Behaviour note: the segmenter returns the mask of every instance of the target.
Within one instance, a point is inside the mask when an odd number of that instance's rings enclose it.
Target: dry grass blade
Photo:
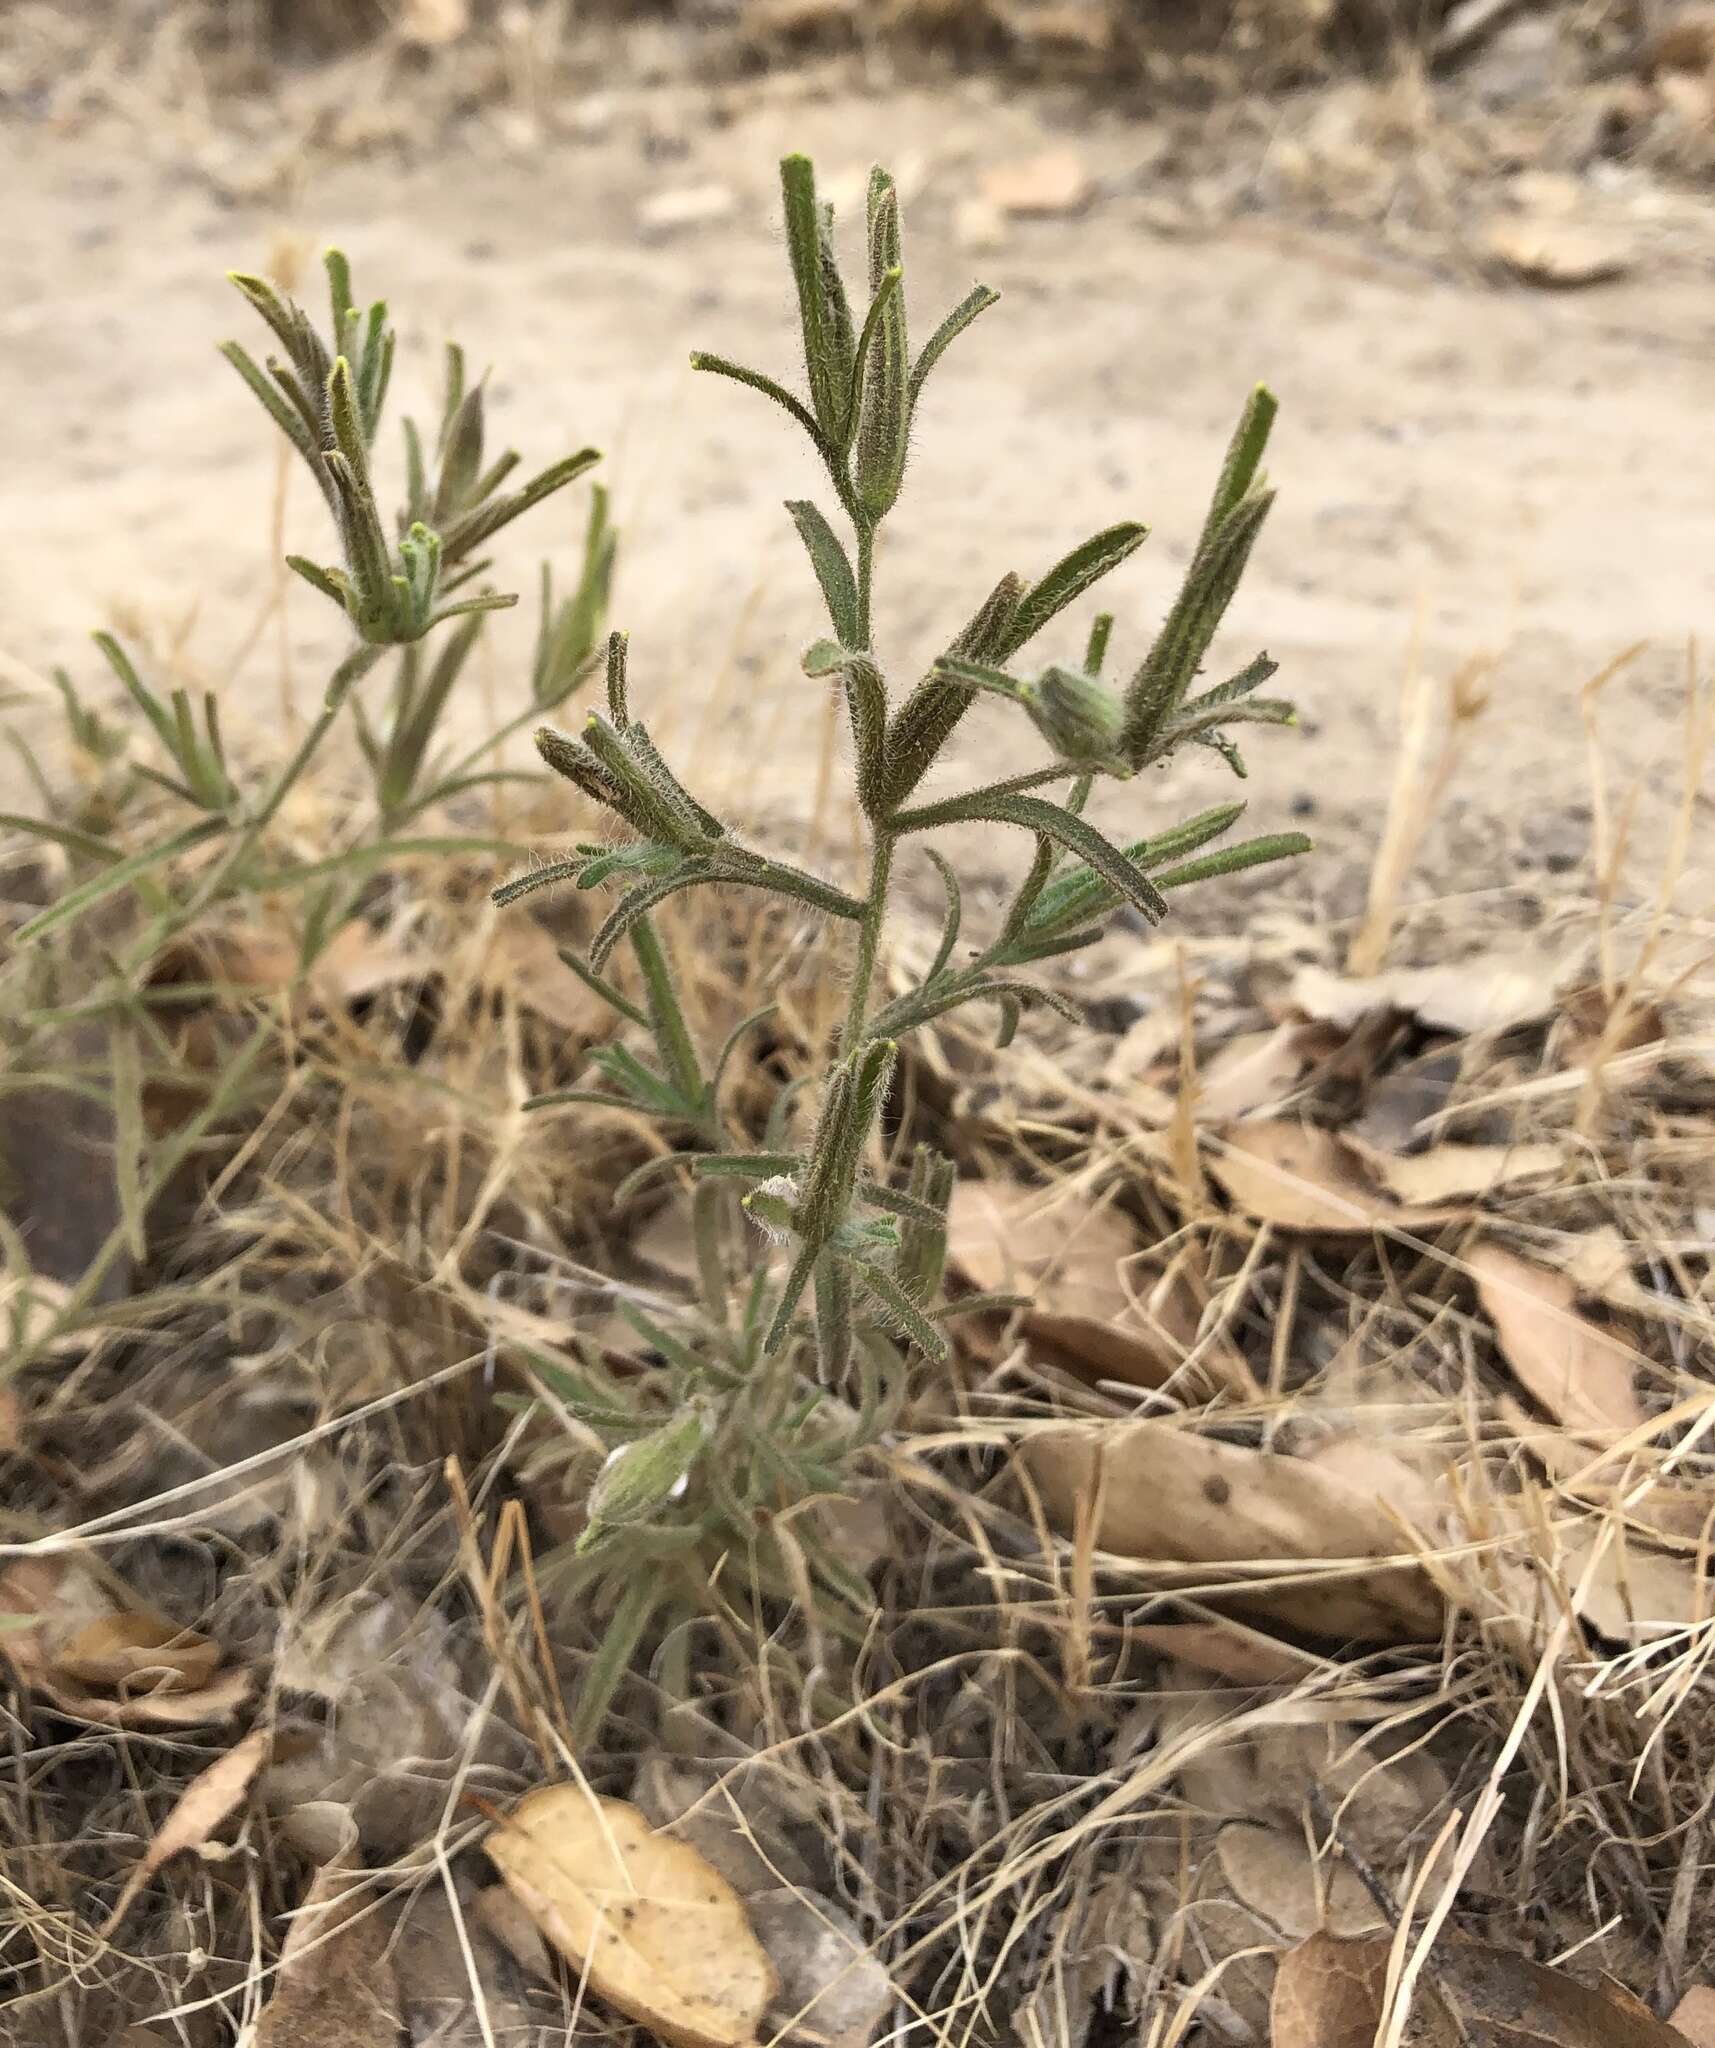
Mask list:
[[[1464,750],[1468,732],[1487,706],[1486,680],[1494,665],[1492,657],[1482,653],[1461,664],[1439,692],[1418,665],[1415,650],[1408,678],[1404,741],[1399,751],[1382,840],[1372,867],[1366,915],[1348,954],[1347,969],[1358,977],[1378,971],[1391,940],[1405,879]]]

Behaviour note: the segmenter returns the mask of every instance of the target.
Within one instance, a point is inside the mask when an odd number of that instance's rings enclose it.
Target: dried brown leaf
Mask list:
[[[196,1690],[211,1680],[223,1657],[218,1645],[155,1614],[135,1612],[114,1614],[94,1621],[61,1642],[54,1659],[55,1674],[85,1687],[131,1693],[161,1690],[177,1692]]]
[[[1611,281],[1636,266],[1637,245],[1615,232],[1545,213],[1499,216],[1487,226],[1484,239],[1489,256],[1521,280],[1539,286],[1562,289],[1577,288]]]
[[[746,1903],[751,1922],[777,1974],[779,1987],[770,2016],[770,2035],[779,2029],[821,2048],[867,2048],[883,2030],[897,1993],[890,1973],[868,1947],[857,1924],[839,1906],[792,1886],[778,1886],[750,1895]]]
[[[361,1910],[367,1902],[356,1827],[349,1812],[333,1802],[313,1802],[297,1810],[287,1825],[288,1835],[319,1864],[305,1901],[294,1916],[279,1960],[274,1991],[257,2024],[253,2048],[396,2048],[401,2027],[398,1986],[390,1950],[390,1927],[378,1912]]]
[[[1565,1274],[1527,1262],[1493,1244],[1484,1244],[1468,1255],[1480,1302],[1494,1325],[1497,1343],[1515,1377],[1528,1394],[1570,1431],[1603,1437],[1625,1433],[1642,1425],[1646,1414],[1635,1387],[1636,1353],[1577,1310],[1575,1283]]]
[[[1075,1425],[1034,1434],[1022,1445],[1022,1460],[1060,1532],[1071,1534],[1082,1511],[1096,1504],[1095,1539],[1101,1550],[1132,1559],[1232,1567],[1221,1575],[1222,1588],[1235,1602],[1317,1635],[1378,1641],[1421,1641],[1438,1634],[1442,1604],[1426,1576],[1412,1564],[1353,1572],[1352,1562],[1397,1557],[1409,1549],[1408,1539],[1385,1505],[1396,1484],[1395,1466],[1384,1459],[1373,1494],[1348,1475],[1334,1476],[1298,1459],[1224,1443],[1148,1419],[1116,1427]]]
[[[1209,1164],[1213,1176],[1238,1207],[1257,1219],[1295,1231],[1336,1234],[1365,1234],[1384,1227],[1417,1232],[1451,1221],[1466,1212],[1458,1205],[1401,1203],[1367,1174],[1359,1154],[1333,1133],[1293,1120],[1241,1123],[1218,1133]]]
[[[1295,1683],[1325,1668],[1323,1659],[1229,1618],[1220,1622],[1134,1623],[1128,1631],[1128,1642],[1247,1687]]]
[[[0,1650],[24,1681],[72,1717],[122,1727],[190,1727],[227,1718],[250,1696],[254,1681],[247,1670],[219,1670],[223,1654],[216,1643],[143,1607],[116,1576],[69,1552],[15,1560],[0,1570],[0,1612],[33,1617],[31,1626],[9,1629],[0,1640]]]
[[[1671,2025],[1681,2033],[1693,2048],[1715,2048],[1715,1990],[1705,1986],[1692,1986],[1682,1997],[1671,2016]]]
[[[1567,1542],[1559,1567],[1563,1582],[1576,1593],[1579,1614],[1589,1625],[1614,1642],[1643,1642],[1688,1629],[1707,1618],[1711,1604],[1696,1557],[1670,1554],[1639,1540],[1615,1540],[1607,1544],[1586,1581],[1586,1569],[1596,1543],[1597,1525],[1594,1519]]]
[[[1346,1942],[1320,1931],[1287,1953],[1279,1963],[1271,2008],[1271,2048],[1374,2048],[1385,2000],[1389,1942],[1372,1938]],[[1457,2026],[1432,1990],[1426,1989],[1413,2014],[1412,2048],[1463,2048]]]
[[[1444,1144],[1417,1154],[1374,1153],[1364,1148],[1363,1155],[1387,1191],[1406,1206],[1427,1206],[1479,1200],[1517,1182],[1551,1177],[1562,1171],[1568,1158],[1562,1145],[1547,1141],[1512,1145]]]
[[[115,1168],[116,1123],[109,1102],[79,1087],[56,1086],[15,1076],[0,1111],[0,1208],[20,1235],[34,1275],[42,1282],[77,1285],[120,1221],[120,1209]],[[108,1059],[109,1035],[97,1025],[86,1024],[66,1033],[53,1054],[69,1069],[99,1069]],[[112,1300],[130,1289],[130,1257],[122,1253],[111,1264],[96,1295],[99,1302]]]
[[[1340,1938],[1360,1937],[1386,1925],[1383,1915],[1350,1865],[1333,1858],[1318,1864],[1302,1834],[1281,1828],[1243,1822],[1222,1828],[1216,1845],[1222,1872],[1235,1896],[1288,1939],[1301,1940],[1322,1929]]]
[[[1506,1029],[1547,1016],[1554,1007],[1556,991],[1565,973],[1563,965],[1539,954],[1486,954],[1459,962],[1418,968],[1398,968],[1371,976],[1345,976],[1317,966],[1301,969],[1291,984],[1291,1002],[1307,1015],[1347,1029],[1375,1010],[1392,1009],[1410,1015],[1427,1028],[1463,1036]]]
[[[554,1970],[551,1953],[537,1924],[517,1897],[503,1883],[483,1887],[474,1903],[475,1917],[500,1946],[528,1973],[551,1980]]]
[[[770,2025],[836,2048],[866,2048],[894,2003],[895,1987],[884,1965],[870,1953],[855,1923],[834,1902],[815,1895],[812,1867],[790,1836],[794,1817],[789,1782],[779,1773],[738,1764],[701,1766],[662,1755],[645,1760],[633,1789],[633,1799],[650,1823],[694,1848],[737,1891],[780,1982]]]
[[[457,41],[468,29],[470,22],[469,0],[405,0],[397,18],[397,31],[402,41],[426,48],[442,47]]]
[[[1652,2015],[1634,1996],[1610,1981],[1588,1988],[1566,1973],[1484,1944],[1455,1940],[1438,1947],[1421,1981],[1405,2040],[1420,2048],[1565,2048],[1686,2048],[1686,2036]],[[1317,1933],[1281,1960],[1273,2004],[1273,2048],[1370,2048],[1383,2016],[1390,1942],[1386,1937],[1343,1942]]]
[[[778,1989],[776,1974],[735,1891],[694,1848],[652,1828],[636,1807],[570,1784],[546,1787],[526,1796],[485,1842],[489,1856],[551,1944],[587,1974],[592,1989],[676,2048],[748,2048]]]
[[[611,1036],[613,1013],[564,963],[553,935],[529,918],[503,918],[498,921],[485,948],[479,978],[483,990],[502,995],[583,1043]]]
[[[271,1732],[258,1727],[193,1779],[177,1800],[139,1863],[127,1878],[103,1928],[103,1938],[111,1935],[142,1888],[170,1858],[206,1842],[242,1801],[271,1747]]]
[[[1266,1032],[1240,1034],[1219,1046],[1200,1067],[1194,1113],[1199,1121],[1220,1124],[1235,1122],[1261,1110],[1279,1108],[1329,1048],[1329,1032],[1320,1023],[1292,1017]]]
[[[980,1292],[1019,1292],[1033,1298],[1024,1320],[1027,1332],[1083,1367],[1087,1378],[1108,1378],[1136,1386],[1160,1387],[1182,1363],[1184,1352],[1150,1322],[1125,1280],[1125,1271],[1143,1250],[1142,1237],[1130,1220],[1112,1206],[1095,1207],[1073,1197],[1001,1182],[971,1179],[956,1184],[949,1212],[948,1257],[950,1265]]]

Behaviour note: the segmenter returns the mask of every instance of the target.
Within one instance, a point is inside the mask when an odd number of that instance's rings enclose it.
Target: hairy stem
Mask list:
[[[221,859],[214,863],[179,914],[180,925],[187,925],[212,903],[254,849],[261,836],[313,760],[355,686],[377,662],[384,650],[378,646],[360,645],[342,661],[332,677],[320,712],[303,737],[299,746],[258,807],[249,817]]]
[[[875,528],[868,520],[856,522],[856,538],[857,560],[856,566],[858,651],[869,651],[872,637],[871,606]]]
[[[855,1051],[862,1040],[885,917],[895,841],[892,832],[878,827],[872,842],[871,870],[864,914],[860,922],[848,1009],[838,1051],[842,1058]]]

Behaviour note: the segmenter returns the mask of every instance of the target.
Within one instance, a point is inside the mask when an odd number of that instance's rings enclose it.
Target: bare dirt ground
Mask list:
[[[1574,292],[1499,282],[1464,259],[1457,237],[1407,260],[1354,233],[1266,217],[1202,220],[1161,167],[1155,130],[980,80],[883,98],[769,80],[721,97],[718,124],[688,95],[611,94],[592,102],[584,136],[533,137],[522,150],[480,121],[426,159],[302,160],[290,200],[244,201],[130,126],[13,133],[5,146],[0,352],[10,423],[0,575],[0,648],[38,675],[60,662],[94,680],[85,631],[115,615],[143,625],[189,674],[220,683],[234,718],[277,715],[280,640],[254,630],[272,591],[272,465],[252,402],[213,351],[248,320],[221,273],[336,240],[352,253],[360,291],[387,293],[409,317],[401,379],[425,403],[444,332],[503,367],[490,417],[532,457],[591,441],[603,447],[625,539],[615,617],[632,629],[638,686],[745,732],[754,803],[804,802],[818,723],[801,718],[794,651],[814,631],[814,593],[779,503],[816,485],[766,406],[687,369],[692,344],[790,371],[772,167],[785,148],[810,149],[837,193],[875,156],[897,165],[912,200],[911,297],[921,327],[980,273],[1006,295],[933,386],[881,583],[884,650],[898,661],[925,655],[1005,566],[1032,573],[1097,524],[1131,514],[1152,522],[1153,539],[1117,584],[1122,656],[1159,617],[1183,561],[1225,433],[1249,384],[1266,377],[1284,402],[1273,465],[1283,496],[1231,626],[1239,657],[1267,644],[1306,714],[1305,733],[1263,742],[1254,824],[1311,816],[1326,842],[1371,839],[1391,776],[1400,692],[1414,642],[1431,674],[1491,654],[1490,706],[1426,860],[1435,887],[1478,887],[1583,856],[1587,790],[1579,688],[1633,640],[1651,645],[1603,701],[1618,779],[1673,790],[1687,640],[1715,611],[1709,472],[1714,236],[1685,201],[1624,276]],[[1076,215],[1011,221],[993,248],[961,247],[960,204],[992,166],[1072,146],[1093,189]],[[313,686],[317,602],[299,592],[291,610],[297,690]],[[998,760],[1027,737],[997,709],[967,729]],[[1336,914],[1354,907],[1348,864],[1324,863],[1319,888]],[[685,193],[686,225],[649,230],[648,201]],[[318,509],[297,493],[288,531],[318,549]],[[566,516],[534,545],[570,556]]]

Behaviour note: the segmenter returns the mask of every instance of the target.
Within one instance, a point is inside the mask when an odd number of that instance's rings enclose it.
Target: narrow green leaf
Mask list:
[[[300,414],[286,403],[275,386],[239,343],[229,341],[220,345],[219,352],[235,369],[281,431],[316,475],[318,484],[326,492],[326,483],[321,473],[318,446]]]
[[[763,1346],[765,1355],[772,1355],[780,1349],[790,1334],[793,1320],[802,1297],[813,1276],[820,1253],[817,1247],[806,1245],[799,1252],[788,1274]]]
[[[693,1176],[700,1178],[768,1179],[778,1175],[795,1173],[802,1167],[802,1160],[798,1155],[784,1152],[757,1152],[753,1153],[703,1154],[695,1156],[692,1165]]]
[[[909,449],[910,412],[908,347],[901,267],[901,244],[898,195],[890,176],[878,168],[871,173],[869,192],[869,280],[873,305],[858,349],[863,365],[852,466],[857,495],[871,523],[884,517],[898,498]]]
[[[856,647],[859,636],[859,608],[855,575],[845,549],[820,509],[808,500],[787,501],[787,509],[806,548],[829,612],[836,639],[844,647]]]
[[[535,890],[569,880],[577,880],[588,857],[580,853],[575,857],[546,864],[492,890],[490,900],[498,907],[505,907]]]
[[[1235,845],[1160,873],[1156,879],[1162,890],[1177,888],[1310,852],[1314,844],[1305,834],[1292,832],[1261,837]]]
[[[1259,384],[1250,395],[1228,448],[1216,486],[1200,543],[1204,544],[1253,487],[1278,409],[1278,402],[1268,387]]]
[[[1089,823],[1061,807],[1032,796],[1016,795],[992,799],[972,812],[971,822],[991,821],[1010,824],[1041,834],[1083,860],[1151,922],[1159,922],[1167,910],[1159,891],[1142,870]]]
[[[692,369],[722,376],[761,393],[783,408],[803,427],[826,460],[832,460],[832,449],[813,414],[791,393],[768,376],[706,351],[695,351],[690,358]]]
[[[94,906],[154,870],[173,861],[229,829],[225,818],[205,818],[185,831],[116,862],[65,895],[18,929],[15,935],[16,943],[30,943],[77,919]]]
[[[914,413],[925,381],[948,346],[985,311],[999,300],[999,293],[984,285],[978,283],[944,319],[924,346],[911,373],[909,395],[910,407]]]
[[[674,873],[646,880],[626,895],[608,916],[592,941],[589,952],[589,964],[597,973],[601,970],[615,947],[640,917],[671,896],[683,890],[715,879],[714,871],[706,860],[689,860]]]
[[[1114,623],[1114,614],[1102,613],[1093,621],[1088,638],[1084,663],[1085,672],[1093,676],[1099,676],[1104,665]]]
[[[617,1013],[640,1027],[647,1028],[649,1019],[643,1009],[628,998],[610,982],[595,972],[570,948],[558,948],[559,957],[581,982]]]
[[[918,1347],[931,1362],[944,1362],[948,1355],[948,1347],[945,1339],[890,1273],[878,1266],[852,1260],[851,1265],[860,1285],[881,1312],[884,1321]]]
[[[15,831],[59,845],[68,851],[111,864],[122,857],[118,849],[109,842],[75,828],[12,813],[0,813],[0,829]]]
[[[933,983],[946,968],[950,961],[960,933],[962,910],[962,892],[955,872],[943,856],[933,848],[924,848],[925,852],[940,874],[945,892],[946,906],[937,952],[924,979],[925,986]]]
[[[1137,767],[1143,765],[1166,718],[1179,706],[1195,677],[1234,594],[1273,500],[1272,493],[1258,492],[1242,500],[1221,522],[1192,562],[1179,595],[1157,639],[1128,686],[1124,751]]]
[[[1180,710],[1187,715],[1219,704],[1228,703],[1250,694],[1277,673],[1279,665],[1263,652],[1226,682],[1185,701]]]
[[[975,691],[950,688],[932,668],[892,717],[888,732],[883,795],[885,812],[898,808],[918,785],[975,697]],[[998,659],[1024,587],[1021,580],[1011,572],[1003,576],[947,651],[953,657],[985,662]]]
[[[1033,586],[1026,590],[1014,613],[1007,632],[1002,659],[1011,657],[1040,632],[1053,618],[1131,556],[1148,536],[1148,527],[1131,520],[1105,529],[1062,558]]]
[[[806,371],[816,419],[827,442],[837,445],[844,432],[842,369],[834,331],[836,321],[826,297],[822,273],[822,220],[816,194],[813,165],[805,155],[786,156],[780,167],[788,253],[797,290]]]

